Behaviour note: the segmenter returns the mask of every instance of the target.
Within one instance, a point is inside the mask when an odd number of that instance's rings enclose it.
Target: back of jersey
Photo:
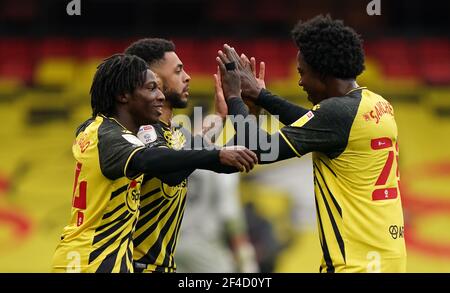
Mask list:
[[[359,272],[405,272],[406,260],[406,252],[403,231],[404,227],[403,214],[399,186],[397,126],[394,117],[393,107],[382,97],[366,89],[362,89],[339,99],[339,107],[355,109],[354,116],[348,136],[347,145],[342,153],[333,159],[319,152],[313,153],[316,197],[322,244],[325,243],[324,258],[321,271],[329,271],[332,265],[334,271]]]

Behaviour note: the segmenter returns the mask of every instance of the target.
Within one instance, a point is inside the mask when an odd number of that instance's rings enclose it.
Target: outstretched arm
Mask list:
[[[238,119],[235,119],[234,127],[236,131],[233,143],[243,145],[255,151],[259,159],[260,163],[264,164],[282,160],[295,156],[295,155],[285,141],[280,138],[278,133],[270,135],[259,127],[256,120],[249,116],[248,109],[240,97],[240,88],[241,82],[237,70],[226,70],[225,63],[231,62],[226,55],[219,51],[219,57],[216,59],[219,65],[220,71],[222,78],[222,85],[224,96],[226,100],[229,114],[236,116],[241,115],[244,121],[238,122]],[[265,142],[265,147],[261,142]]]
[[[210,170],[217,170],[217,165],[220,164],[224,166],[226,171],[250,171],[257,162],[256,154],[242,147],[226,147],[220,150],[175,150],[167,148],[156,147],[154,148],[145,148],[138,151],[131,157],[127,170],[127,176],[132,177],[142,173],[157,176],[177,172],[180,170],[203,169]]]

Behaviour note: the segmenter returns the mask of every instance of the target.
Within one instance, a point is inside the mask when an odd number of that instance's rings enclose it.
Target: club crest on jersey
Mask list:
[[[178,150],[182,149],[186,142],[186,139],[184,135],[181,131],[180,129],[175,129],[171,131],[164,131],[164,137],[166,141],[168,147],[173,149]]]
[[[302,127],[303,126],[314,117],[314,113],[311,111],[309,111],[301,117],[290,126],[298,127]]]
[[[135,136],[131,134],[122,134],[122,137],[132,144],[138,146],[144,146],[144,143]]]
[[[144,125],[139,128],[137,135],[137,136],[144,144],[148,144],[153,142],[156,141],[157,137],[156,131],[154,127],[151,125]]]

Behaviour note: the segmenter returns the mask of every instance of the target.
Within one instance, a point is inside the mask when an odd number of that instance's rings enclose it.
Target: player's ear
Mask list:
[[[123,104],[127,103],[130,99],[131,95],[128,93],[124,93],[126,94],[122,94],[116,97],[116,101]]]

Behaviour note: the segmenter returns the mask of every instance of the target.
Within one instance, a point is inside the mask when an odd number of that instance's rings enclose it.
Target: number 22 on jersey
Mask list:
[[[398,194],[399,181],[398,158],[398,141],[396,144],[394,149],[393,143],[391,139],[387,137],[371,139],[371,148],[376,151],[390,149],[388,153],[387,159],[377,180],[375,184],[375,188],[372,193],[372,200],[382,200],[393,199],[397,198]],[[396,181],[393,187],[392,181],[388,182],[389,175],[391,174],[393,165],[394,159],[396,160],[396,165],[397,165],[395,177]]]

